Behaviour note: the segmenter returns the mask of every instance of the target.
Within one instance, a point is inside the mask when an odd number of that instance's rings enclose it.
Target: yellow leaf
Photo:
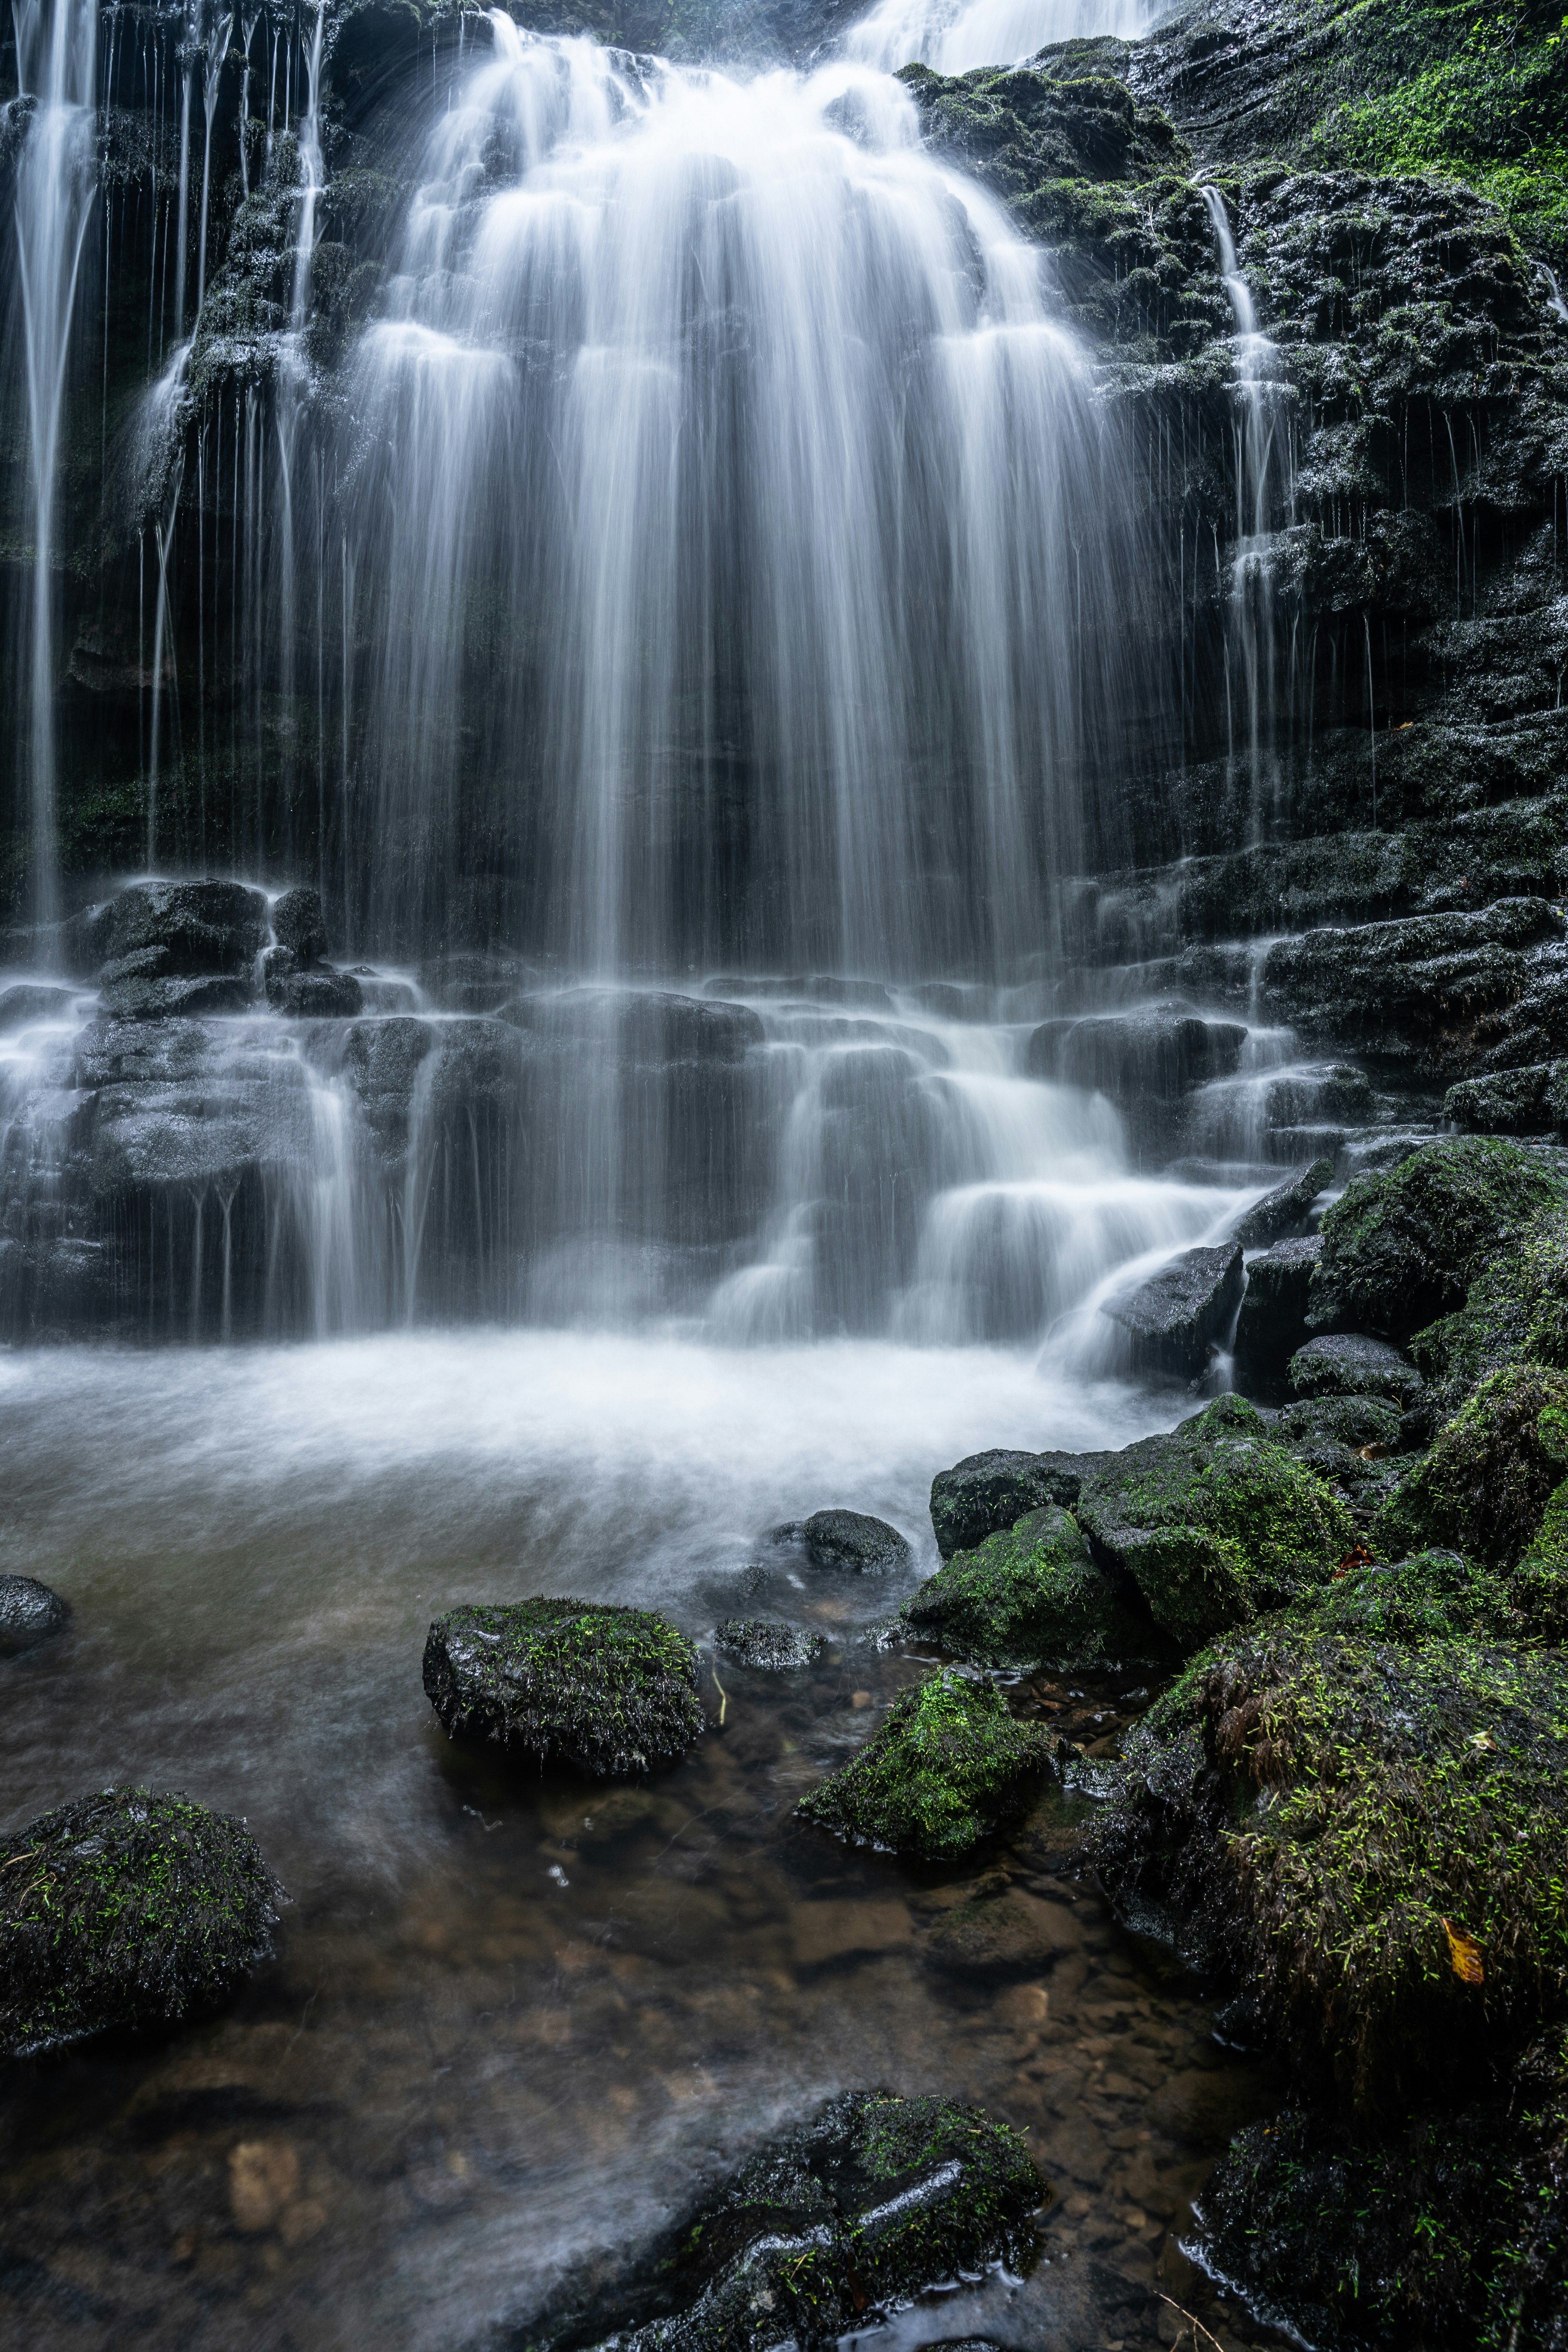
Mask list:
[[[1455,1974],[1467,1984],[1479,1985],[1485,1980],[1480,1950],[1475,1941],[1444,1917],[1441,1921],[1447,1940],[1451,1962]]]

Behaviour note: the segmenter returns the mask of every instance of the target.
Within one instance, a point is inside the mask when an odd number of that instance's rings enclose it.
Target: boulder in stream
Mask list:
[[[850,1840],[900,1853],[940,1858],[965,1853],[984,1838],[1026,1812],[1048,1769],[1051,1747],[1043,1727],[1016,1719],[990,1682],[946,1670],[895,1696],[874,1735],[852,1760],[805,1794],[796,1809],[800,1816]]]
[[[809,1560],[816,1568],[847,1570],[864,1574],[883,1574],[905,1568],[913,1559],[908,1540],[893,1526],[872,1516],[843,1508],[831,1508],[816,1512],[805,1521],[800,1534]]]
[[[767,2143],[646,2256],[629,2284],[548,2315],[536,2332],[542,2345],[617,2347],[617,2352],[766,2352],[786,2341],[805,2352],[826,2352],[847,2333],[871,2327],[930,2287],[998,2262],[1026,2273],[1035,2254],[1030,2221],[1050,2193],[1019,2134],[974,2107],[934,2097],[853,2093],[836,2099],[811,2121]]]
[[[27,1650],[65,1629],[72,1614],[69,1604],[43,1582],[25,1575],[0,1575],[0,1655],[14,1655]]]
[[[745,1666],[762,1670],[782,1670],[808,1666],[822,1655],[826,1643],[821,1633],[777,1620],[727,1620],[714,1627],[714,1647]]]
[[[1225,1339],[1243,1290],[1243,1252],[1238,1241],[1214,1247],[1195,1247],[1182,1253],[1145,1281],[1105,1303],[1100,1311],[1130,1334],[1134,1363],[1142,1370],[1192,1379],[1205,1370],[1211,1348]]]
[[[1296,1171],[1286,1181],[1263,1196],[1237,1220],[1233,1237],[1246,1248],[1256,1248],[1273,1242],[1304,1222],[1321,1193],[1333,1179],[1333,1160],[1324,1157]]]
[[[945,1560],[960,1550],[972,1549],[992,1533],[1008,1529],[1026,1515],[1053,1504],[1070,1509],[1076,1502],[1086,1466],[1098,1457],[1061,1453],[1034,1453],[996,1449],[968,1457],[934,1477],[931,1492],[931,1515],[940,1556]]]
[[[270,1953],[281,1891],[244,1824],[176,1794],[114,1787],[47,1813],[0,1842],[0,2054],[26,2054],[106,2031],[163,2029],[217,2005]]]
[[[270,919],[272,934],[279,946],[289,950],[300,963],[311,963],[326,956],[329,940],[320,891],[309,887],[294,887],[280,893],[271,903]]]
[[[698,1654],[693,1644],[667,1621],[648,1612],[571,1599],[537,1598],[515,1604],[457,1606],[430,1625],[424,1654],[423,1685],[448,1735],[483,1740],[550,1768],[563,1768],[603,1778],[623,1777],[678,1760],[702,1730]]]
[[[1160,1654],[1167,1647],[1132,1590],[1119,1583],[1095,1562],[1078,1522],[1061,1507],[1048,1504],[1005,1531],[990,1535],[973,1550],[958,1552],[906,1602],[901,1620],[904,1632],[983,1666],[1097,1665]]]
[[[1407,1411],[1418,1402],[1425,1385],[1421,1373],[1401,1350],[1385,1341],[1359,1333],[1338,1333],[1312,1338],[1291,1357],[1287,1371],[1291,1389],[1297,1396],[1364,1396],[1391,1398]]]
[[[1291,1354],[1309,1338],[1306,1320],[1311,1277],[1321,1255],[1321,1242],[1316,1234],[1279,1240],[1247,1262],[1247,1286],[1237,1318],[1235,1340],[1237,1378],[1245,1385],[1256,1381],[1277,1380]]]
[[[269,927],[267,901],[263,892],[235,881],[211,878],[193,881],[137,883],[123,889],[91,912],[87,930],[98,961],[102,965],[143,950],[163,950],[169,972],[187,974],[243,973],[268,940]]]

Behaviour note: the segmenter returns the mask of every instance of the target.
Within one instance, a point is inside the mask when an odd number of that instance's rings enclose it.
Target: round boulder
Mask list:
[[[773,1620],[726,1620],[714,1629],[714,1647],[745,1666],[765,1670],[800,1668],[810,1664],[822,1655],[826,1645],[822,1633]]]
[[[0,1575],[0,1655],[16,1655],[64,1630],[71,1616],[70,1605],[44,1583],[25,1575]]]
[[[1292,1391],[1300,1397],[1381,1397],[1396,1401],[1404,1410],[1409,1410],[1420,1397],[1424,1387],[1423,1376],[1399,1349],[1385,1341],[1363,1334],[1343,1333],[1313,1338],[1291,1357],[1287,1372]]]
[[[854,1842],[938,1859],[965,1853],[979,1841],[1027,1812],[1049,1768],[1049,1746],[1043,1727],[1016,1720],[992,1684],[947,1670],[896,1696],[872,1738],[848,1763],[807,1792],[797,1807],[800,1816]]]
[[[843,1508],[829,1508],[814,1513],[804,1524],[802,1538],[812,1566],[871,1574],[887,1573],[909,1566],[913,1557],[908,1541],[894,1527],[874,1517]]]
[[[623,1777],[679,1759],[702,1730],[698,1654],[693,1644],[661,1617],[626,1607],[543,1597],[509,1605],[460,1605],[431,1623],[423,1656],[423,1685],[447,1735],[483,1740],[536,1761],[603,1778]]]
[[[115,1786],[46,1814],[0,1843],[0,2054],[23,2055],[110,2029],[137,2030],[167,2027],[219,2004],[270,1951],[281,1891],[245,1826],[177,1794]]]

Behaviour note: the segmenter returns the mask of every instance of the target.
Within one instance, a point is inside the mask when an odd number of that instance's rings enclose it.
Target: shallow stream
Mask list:
[[[1216,2040],[1214,2013],[1163,1956],[1119,1930],[1073,1859],[1090,1801],[1056,1789],[1010,1846],[949,1873],[853,1852],[791,1821],[794,1799],[851,1748],[921,1662],[867,1638],[902,1594],[893,1580],[811,1575],[757,1540],[770,1524],[833,1503],[881,1512],[910,1534],[921,1575],[936,1565],[925,1501],[932,1472],[981,1445],[1120,1444],[1181,1409],[1118,1384],[1060,1380],[1026,1354],[853,1344],[727,1352],[672,1337],[516,1331],[220,1352],[60,1349],[0,1358],[0,1483],[5,1567],[47,1577],[77,1611],[65,1640],[6,1669],[0,1733],[5,1827],[112,1777],[140,1779],[244,1814],[290,1893],[277,1962],[226,2014],[157,2046],[82,2053],[14,2070],[0,2115],[0,2325],[19,2346],[428,2347],[518,2341],[567,2267],[619,2259],[769,2128],[847,2084],[955,2094],[1025,2127],[1055,2191],[1034,2276],[957,2289],[902,2315],[879,2342],[910,2347],[980,2333],[1006,2347],[1115,2347],[1174,2341],[1174,2301],[1245,2343],[1177,2249],[1207,2167],[1232,2132],[1278,2095],[1268,2073]],[[821,1626],[830,1648],[811,1673],[766,1676],[719,1661],[706,1685],[711,1727],[683,1765],[641,1787],[542,1783],[451,1747],[419,1685],[424,1629],[448,1604],[541,1591],[656,1603],[701,1640],[722,1615],[773,1612]],[[942,1907],[1002,1873],[1037,1910],[1042,1960],[1026,1978],[981,1983],[933,1965],[927,1940]],[[1091,1746],[1142,1702],[1121,1683],[1032,1684],[1016,1696]]]

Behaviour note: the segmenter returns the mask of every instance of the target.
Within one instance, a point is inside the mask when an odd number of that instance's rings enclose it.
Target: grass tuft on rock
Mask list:
[[[1008,1530],[991,1535],[973,1550],[958,1552],[909,1600],[901,1615],[906,1632],[986,1667],[1090,1666],[1158,1655],[1167,1647],[1133,1595],[1124,1595],[1092,1559],[1084,1534],[1068,1511],[1050,1505],[1021,1518]]]
[[[679,1759],[703,1728],[698,1654],[693,1643],[661,1617],[626,1607],[542,1597],[510,1605],[460,1605],[432,1623],[424,1653],[424,1686],[444,1727],[451,1737],[479,1738],[536,1760],[542,1768],[566,1768],[598,1777],[622,1777]]]
[[[1015,1719],[999,1692],[990,1683],[948,1669],[895,1696],[878,1729],[861,1751],[803,1798],[796,1808],[800,1817],[854,1842],[934,1859],[959,1855],[1026,1811],[1049,1768],[1050,1745],[1044,1728]]]
[[[114,1786],[45,1814],[0,1843],[0,2054],[26,2054],[108,2030],[160,2030],[218,2005],[270,1953],[281,1891],[245,1826],[180,1794]]]

